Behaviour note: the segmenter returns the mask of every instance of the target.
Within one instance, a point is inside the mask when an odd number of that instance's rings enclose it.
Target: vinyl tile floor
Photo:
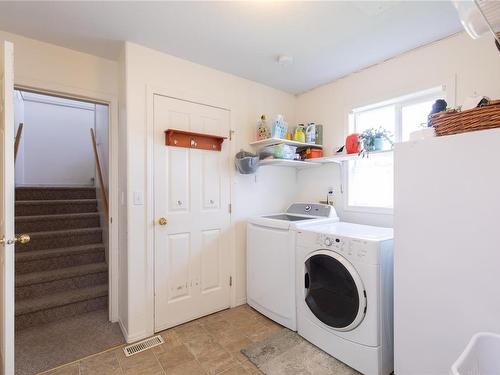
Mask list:
[[[125,357],[123,350],[124,345],[80,360],[43,373],[49,375],[180,375],[213,375],[217,374],[228,375],[262,374],[239,350],[255,342],[262,341],[283,327],[266,318],[247,305],[243,305],[238,307],[222,311],[164,331],[160,332],[166,343],[130,357]]]

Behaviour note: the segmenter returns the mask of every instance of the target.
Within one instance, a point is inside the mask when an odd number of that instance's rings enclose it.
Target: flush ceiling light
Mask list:
[[[477,39],[483,35],[488,34],[492,34],[495,39],[497,47],[500,52],[500,2],[496,1],[480,0],[470,0],[462,1],[454,0],[453,3],[459,14],[462,25],[467,32],[473,39]]]
[[[276,62],[280,65],[284,67],[291,65],[293,62],[293,57],[285,55],[279,55],[276,60]]]

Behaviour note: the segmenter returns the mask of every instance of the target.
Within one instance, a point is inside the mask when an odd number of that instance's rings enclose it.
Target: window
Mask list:
[[[444,97],[443,87],[432,89],[364,107],[355,109],[349,114],[349,133],[361,133],[366,129],[382,127],[390,132],[391,141],[396,142],[408,141],[411,133],[427,126],[427,119],[435,100]],[[345,183],[347,190],[345,197],[345,209],[382,212],[391,212],[393,207],[393,153],[388,151],[383,153],[371,153],[369,157],[348,161],[345,167]]]

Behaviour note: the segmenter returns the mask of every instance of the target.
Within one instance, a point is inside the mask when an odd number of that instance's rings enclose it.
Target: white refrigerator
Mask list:
[[[394,256],[394,329],[395,375],[448,375],[452,364],[460,354],[473,334],[479,331],[490,331],[500,333],[500,129],[496,129],[397,144],[395,149]]]

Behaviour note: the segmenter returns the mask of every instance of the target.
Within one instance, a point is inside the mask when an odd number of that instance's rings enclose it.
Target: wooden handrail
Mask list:
[[[16,160],[20,143],[21,138],[24,125],[23,123],[20,123],[15,137],[14,150],[14,161]]]
[[[109,213],[108,200],[106,192],[103,178],[102,174],[101,165],[99,157],[94,129],[90,129],[94,153],[97,169],[100,186],[101,195],[106,218],[109,218]]]

